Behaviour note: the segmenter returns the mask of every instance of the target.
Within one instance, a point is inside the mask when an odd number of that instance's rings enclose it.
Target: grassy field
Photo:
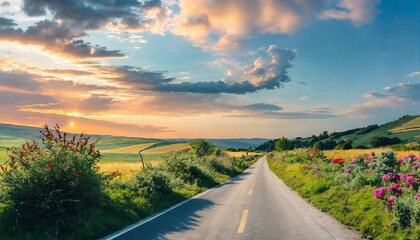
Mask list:
[[[228,155],[232,157],[239,157],[246,156],[246,152],[245,151],[242,151],[238,152],[228,152]],[[248,152],[248,156],[253,156],[257,154],[259,153],[252,152]]]
[[[345,159],[350,160],[357,156],[359,156],[365,154],[369,154],[372,152],[379,153],[389,149],[385,148],[376,148],[374,149],[360,149],[340,150],[325,150],[323,151],[326,157],[331,159],[339,157]],[[410,150],[412,151],[392,151],[396,153],[396,158],[400,158],[409,154],[413,154],[417,152]]]
[[[391,129],[390,132],[394,133],[405,132],[409,131],[420,130],[420,117],[418,117],[405,123],[398,127]]]
[[[102,150],[101,153],[125,153],[138,154],[139,151],[150,147],[157,143],[153,142],[151,143],[149,143],[137,144],[125,147],[118,148],[114,149],[110,149]]]
[[[162,154],[167,153],[173,151],[177,151],[191,148],[189,143],[177,143],[179,144],[174,144],[158,147],[153,148],[143,151],[142,153],[147,155],[150,154]]]

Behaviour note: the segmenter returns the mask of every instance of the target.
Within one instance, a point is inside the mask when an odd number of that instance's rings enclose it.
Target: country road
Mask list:
[[[109,236],[105,239],[201,239],[245,239],[272,240],[289,239],[295,240],[306,239],[361,239],[360,234],[349,229],[330,216],[318,210],[309,204],[286,186],[269,170],[264,156],[252,166],[241,174],[230,181],[223,184],[149,221],[141,223],[113,235]]]

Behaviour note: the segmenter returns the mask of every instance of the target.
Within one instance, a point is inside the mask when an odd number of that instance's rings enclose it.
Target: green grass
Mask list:
[[[330,179],[328,179],[309,173],[302,171],[302,164],[289,164],[285,162],[268,159],[268,164],[271,170],[291,188],[296,191],[316,207],[325,212],[328,212],[344,224],[352,227],[359,231],[365,237],[373,237],[376,239],[420,239],[420,227],[404,229],[398,228],[394,221],[392,214],[386,211],[382,203],[374,198],[372,193],[374,189],[370,186],[365,186],[358,190],[350,190]]]
[[[100,161],[103,162],[125,162],[129,163],[140,162],[140,159],[139,154],[127,153],[103,153],[104,158]],[[143,154],[143,158],[145,161],[160,160],[163,155],[164,154]]]

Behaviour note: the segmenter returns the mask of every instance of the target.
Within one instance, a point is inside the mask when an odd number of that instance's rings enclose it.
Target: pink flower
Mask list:
[[[350,161],[349,164],[351,165],[355,163],[356,163],[356,159],[354,159]]]
[[[404,185],[411,186],[413,186],[415,183],[415,181],[413,177],[409,176],[408,178],[407,176],[405,183],[404,181]]]
[[[382,181],[387,181],[393,179],[394,175],[393,173],[387,173],[386,175],[382,176]]]
[[[398,179],[394,179],[398,181],[399,180],[403,181],[406,177],[406,175],[402,173],[399,173],[398,175]]]
[[[372,150],[370,154],[372,157],[375,156],[375,152],[373,151]]]
[[[368,161],[372,161],[373,159],[373,157],[369,157],[365,159]]]
[[[387,201],[388,205],[392,206],[393,205],[395,204],[395,198],[396,197],[392,196],[388,198]]]
[[[313,171],[314,175],[315,174],[320,170],[317,168],[315,168]]]
[[[394,184],[388,188],[389,190],[397,194],[402,194],[403,190],[398,183],[396,183]]]
[[[418,200],[420,199],[420,194],[416,194],[415,199]]]
[[[372,170],[371,169],[367,169],[365,172],[365,173],[369,173],[368,174],[372,172]]]
[[[383,198],[385,195],[387,191],[387,189],[385,188],[381,188],[374,190],[374,192],[373,193],[376,199],[383,199]]]
[[[344,172],[347,173],[351,173],[351,169],[345,169]]]

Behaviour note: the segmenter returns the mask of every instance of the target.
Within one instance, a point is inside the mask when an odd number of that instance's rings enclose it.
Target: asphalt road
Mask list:
[[[286,239],[296,240],[311,239],[361,239],[360,234],[349,229],[327,214],[316,209],[292,191],[270,171],[264,156],[240,175],[198,197],[194,198],[175,208],[155,218],[144,223],[140,223],[138,227],[131,227],[108,237],[108,239],[180,239],[184,240],[197,239],[213,239],[217,240],[226,239],[251,239],[266,240],[271,239],[275,240]]]

